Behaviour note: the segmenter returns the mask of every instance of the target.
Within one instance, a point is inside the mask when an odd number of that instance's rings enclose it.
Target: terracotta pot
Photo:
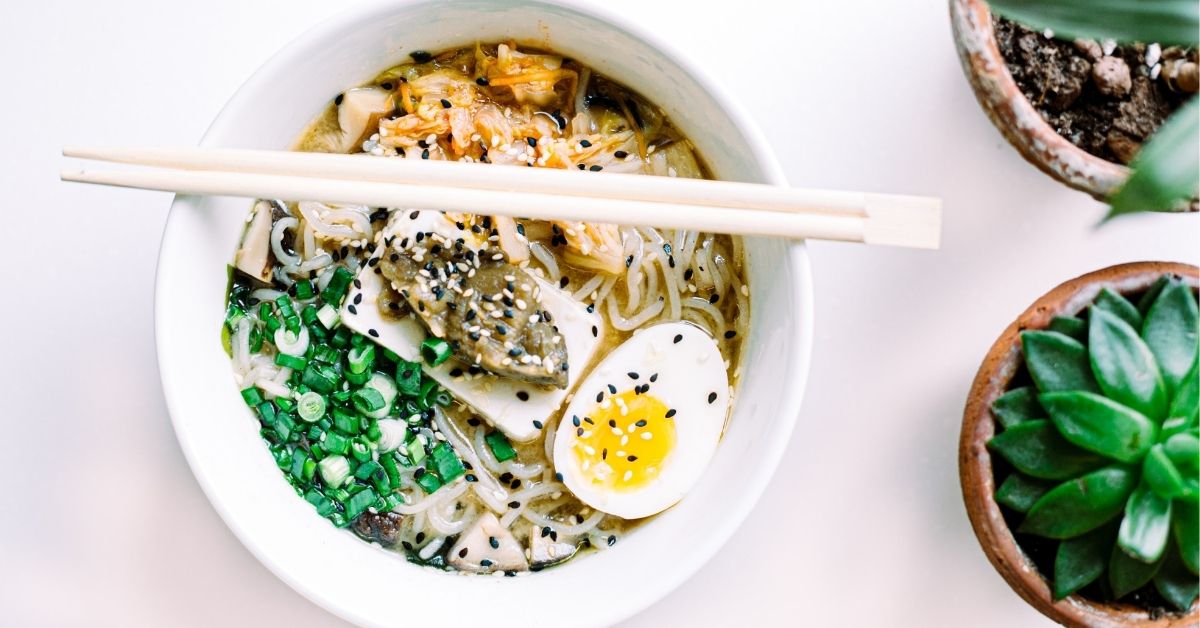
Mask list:
[[[1189,614],[1154,617],[1144,609],[1127,604],[1098,602],[1076,595],[1055,602],[1048,582],[1018,545],[994,499],[996,489],[991,460],[986,444],[993,437],[995,424],[990,408],[1022,366],[1019,335],[1022,330],[1044,328],[1054,316],[1077,314],[1092,302],[1102,287],[1106,286],[1124,295],[1143,291],[1164,273],[1179,275],[1195,289],[1200,282],[1200,268],[1186,264],[1161,262],[1138,262],[1108,267],[1065,282],[1038,299],[1006,329],[987,354],[974,380],[965,409],[959,448],[959,471],[965,505],[975,533],[988,559],[1017,594],[1049,618],[1068,626],[1118,626],[1169,627],[1196,626],[1200,621],[1200,609],[1194,604]]]
[[[1023,94],[1012,77],[998,47],[987,2],[983,0],[950,0],[952,27],[961,63],[979,102],[996,127],[1027,161],[1066,185],[1089,194],[1103,202],[1119,188],[1129,176],[1130,168],[1095,156],[1076,146],[1060,135],[1047,123]],[[1188,205],[1180,205],[1179,210],[1198,211],[1200,205],[1194,198]]]

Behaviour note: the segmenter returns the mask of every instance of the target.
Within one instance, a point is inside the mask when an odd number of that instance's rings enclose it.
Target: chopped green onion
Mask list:
[[[318,309],[315,305],[309,304],[303,308],[300,314],[301,319],[305,325],[311,326],[315,323],[319,322],[318,315]]]
[[[291,467],[290,471],[292,476],[298,479],[303,476],[303,470],[305,461],[309,459],[307,454],[302,448],[297,448],[293,450]]]
[[[363,512],[369,507],[375,505],[379,498],[375,491],[370,488],[366,489],[354,494],[345,505],[346,516],[351,519],[355,518]]]
[[[277,331],[283,327],[282,323],[273,315],[263,319],[265,323],[268,333],[272,335]]]
[[[329,341],[332,346],[341,348],[347,345],[351,336],[351,332],[345,327],[338,327]]]
[[[285,319],[296,317],[297,313],[292,305],[290,298],[286,295],[281,295],[274,300],[279,310],[281,317]]]
[[[361,373],[369,370],[374,366],[375,356],[375,348],[373,344],[367,344],[360,347],[352,347],[347,355],[347,371],[355,373]]]
[[[295,283],[295,293],[297,298],[301,300],[306,300],[313,297],[315,294],[313,285],[310,280],[302,280]]]
[[[286,412],[292,412],[295,408],[295,402],[291,399],[279,397],[274,400],[274,403],[278,406],[280,410]]]
[[[445,390],[439,390],[434,396],[434,402],[438,405],[443,407],[449,405],[453,401],[453,397]]]
[[[350,284],[353,279],[353,275],[349,270],[344,267],[339,266],[335,270],[333,275],[321,294],[321,298],[325,303],[335,307],[339,307],[348,290]]]
[[[305,495],[305,499],[316,508],[317,512],[322,516],[328,516],[336,512],[336,506],[331,500],[315,488],[311,488]]]
[[[258,310],[258,316],[261,320],[265,320],[273,316],[273,309],[270,302],[266,301],[260,303]]]
[[[275,358],[275,362],[277,365],[296,370],[303,370],[307,366],[308,362],[305,358],[290,355],[283,353],[278,353]]]
[[[348,478],[350,474],[349,464],[346,458],[340,455],[331,455],[321,460],[318,466],[322,479],[326,485],[335,488],[341,486]]]
[[[335,406],[332,410],[334,425],[337,429],[347,434],[357,435],[360,430],[358,417],[355,415],[339,407]]]
[[[433,366],[437,366],[445,362],[451,356],[451,348],[449,343],[444,339],[433,337],[427,337],[422,343],[420,348],[421,354],[425,362]]]
[[[400,394],[409,397],[417,396],[420,390],[422,375],[420,364],[403,360],[397,361],[396,378],[396,385]]]
[[[323,393],[332,393],[336,386],[337,374],[335,370],[328,366],[310,363],[303,371],[302,382],[313,390]]]
[[[442,485],[441,480],[433,473],[428,471],[416,479],[418,485],[428,494],[431,494],[437,491]]]
[[[446,484],[456,479],[465,473],[465,468],[448,443],[444,442],[439,442],[437,446],[432,450],[431,455],[432,460],[437,469],[438,474]]]
[[[350,440],[334,431],[326,431],[321,445],[324,450],[329,453],[343,455],[349,452],[350,444]]]
[[[373,460],[367,460],[357,468],[354,474],[359,480],[369,480],[375,472],[382,469],[382,465]]]
[[[351,442],[351,453],[352,457],[360,462],[365,462],[371,458],[371,451],[369,445],[360,438]]]
[[[314,348],[312,359],[331,365],[338,363],[341,359],[341,353],[335,348],[326,345],[316,344]]]
[[[433,404],[438,388],[437,382],[432,379],[425,379],[422,383],[418,396],[418,405],[423,410],[430,407]]]
[[[352,402],[357,410],[361,413],[366,414],[383,408],[386,404],[382,394],[373,388],[365,387],[354,392],[352,398]]]
[[[249,336],[249,348],[251,353],[257,353],[261,352],[265,338],[265,336],[257,326],[255,326],[250,329]]]
[[[399,486],[400,482],[400,474],[395,455],[384,455],[380,457],[380,462],[392,486]]]
[[[269,425],[273,425],[277,416],[276,405],[268,401],[262,401],[257,406],[260,416],[265,424]]]
[[[246,404],[253,407],[258,405],[264,401],[258,389],[254,387],[250,387],[242,390],[241,395]]]
[[[296,426],[294,421],[289,414],[280,413],[275,416],[274,427],[276,432],[283,441],[290,440]]]
[[[367,437],[373,442],[378,442],[382,435],[382,431],[377,420],[372,418],[368,424],[366,432]]]
[[[370,418],[377,419],[384,418],[390,413],[392,405],[397,396],[398,391],[394,381],[388,376],[382,373],[376,372],[371,375],[369,380],[361,390],[373,390],[379,393],[383,401],[383,405],[372,409],[364,410],[360,409],[361,412]]]
[[[516,452],[505,435],[498,431],[494,431],[486,435],[485,440],[494,455],[498,461],[503,462],[511,459],[516,456]]]
[[[235,304],[230,303],[228,307],[225,323],[231,331],[236,331],[237,323],[243,318],[245,318],[246,314],[242,309]]]
[[[413,464],[420,464],[422,460],[424,460],[426,453],[424,446],[418,438],[414,435],[405,443],[405,450],[408,454],[408,456]]]
[[[337,310],[331,306],[326,304],[317,310],[317,320],[327,329],[332,330],[340,322],[340,317]]]
[[[297,411],[301,419],[310,423],[314,423],[324,416],[326,407],[326,403],[324,398],[319,393],[310,391],[303,394],[297,399]]]

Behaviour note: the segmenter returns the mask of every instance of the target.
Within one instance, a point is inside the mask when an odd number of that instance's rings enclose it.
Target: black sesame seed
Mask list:
[[[414,211],[409,214],[410,221],[411,220],[416,220],[418,217],[420,212],[419,211]],[[418,243],[422,239],[418,233]]]
[[[390,82],[385,82],[381,84],[380,83],[380,87],[385,90],[390,91],[394,88],[394,84]]]
[[[616,544],[617,539],[615,535],[610,535],[607,540],[607,542],[608,546],[612,546]]]
[[[468,554],[469,548],[465,547],[458,552],[458,556],[461,558],[465,558]]]
[[[502,482],[507,483],[513,479],[513,475],[509,472],[504,472],[506,473],[501,474],[498,479]]]
[[[674,337],[673,342],[675,344],[681,342],[682,338],[682,334],[678,334]]]
[[[630,462],[636,462],[638,458],[637,457],[636,455],[631,455],[626,458]]]
[[[468,473],[464,476],[466,481],[469,482],[477,482],[478,478],[473,474]]]
[[[353,315],[357,315],[357,309],[355,305],[351,304],[347,306],[348,311]]]
[[[372,329],[368,329],[368,333],[371,337],[378,338],[379,334],[375,329],[371,328]]]
[[[597,164],[598,165],[593,165],[588,168],[589,171],[596,172],[600,171],[604,168],[602,166]]]
[[[595,309],[595,305],[594,303],[587,305],[586,311],[589,313],[594,313]]]
[[[647,425],[647,421],[643,419],[638,421],[634,424],[638,427],[644,427]]]
[[[506,326],[502,324],[498,324],[496,327],[496,333],[502,336],[507,334],[508,330]]]
[[[597,326],[593,325],[591,328],[592,334],[594,337],[598,337],[598,330]]]
[[[617,427],[616,422],[613,418],[608,421],[609,428],[613,428]]]
[[[634,255],[630,255],[626,258],[625,263],[625,265],[628,269],[631,265],[633,260]]]
[[[622,159],[626,158],[628,155],[627,151],[622,150],[618,150],[614,152],[614,157],[619,158],[617,159]]]
[[[715,392],[710,392],[707,399],[708,399],[708,403],[711,404],[717,399],[717,393]]]
[[[416,63],[424,63],[429,61],[434,57],[431,53],[421,50],[410,52],[410,56]]]
[[[353,282],[353,286],[354,285],[356,289],[361,289],[362,287],[361,281],[359,279],[355,278]]]
[[[616,394],[617,390],[615,386],[611,384],[610,383],[607,387],[609,390],[611,394]]]
[[[710,304],[714,304],[718,302],[720,297],[718,294],[714,294],[710,296],[709,301]]]
[[[513,310],[507,308],[503,310],[503,316],[507,318],[513,318],[514,314]]]
[[[515,490],[520,488],[521,484],[521,480],[517,479],[514,479],[510,484],[510,489]]]
[[[489,537],[489,545],[494,549],[498,549],[499,547],[499,541],[494,536],[490,536],[492,537]]]
[[[576,432],[577,434],[577,436],[582,437],[584,432],[584,429],[582,428],[577,428]]]
[[[480,562],[480,566],[485,568],[488,567],[492,566],[493,562],[491,560],[487,559],[481,559]]]
[[[356,304],[361,304],[362,298],[362,293],[360,292],[355,294],[355,296],[353,300],[353,304],[358,305]]]
[[[574,426],[579,427],[581,423],[580,419],[577,415],[573,415],[572,419],[572,423]]]
[[[535,138],[531,137],[527,137],[526,140],[527,144],[531,147],[536,148],[537,146],[537,141]]]
[[[407,541],[402,541],[402,546],[408,551],[413,551],[414,549],[413,545]]]
[[[533,420],[532,423],[535,428],[539,430],[543,429],[543,424],[542,422],[537,420]]]
[[[630,379],[634,380],[638,380],[640,376],[637,372],[628,372],[627,375]]]
[[[514,509],[518,508],[522,505],[519,501],[515,500],[508,503],[509,508]]]
[[[544,526],[541,531],[541,537],[545,538],[546,537],[550,534],[551,530],[548,526]]]
[[[727,339],[731,339],[735,337],[736,335],[736,331],[732,330],[727,330],[729,331],[724,332],[724,338]]]
[[[556,472],[554,475],[556,481],[563,482],[564,478],[563,474],[560,472]]]
[[[649,377],[649,381],[652,382],[656,382],[658,375],[656,372]]]
[[[579,170],[584,170],[586,169],[586,165],[582,163],[581,163],[577,165],[577,166]]]
[[[428,149],[424,149],[421,154],[421,159],[428,160],[430,154]]]
[[[669,409],[665,414],[665,418],[671,418],[675,416],[676,414],[676,410],[674,409]]]
[[[605,447],[602,451],[602,460],[606,460],[608,451]]]
[[[669,267],[671,268],[675,268],[676,264],[673,255],[668,255],[668,259]]]
[[[593,145],[587,140],[585,139],[580,141],[580,145],[585,148],[589,148]]]
[[[603,401],[603,398],[604,394],[602,390],[601,392],[597,394],[596,398],[596,402],[599,403]]]
[[[564,288],[568,285],[569,281],[569,277],[564,276],[560,278],[559,283],[560,288]]]
[[[529,397],[529,392],[522,390],[516,393],[516,397],[522,401],[528,401]]]
[[[595,424],[593,420],[589,417],[585,416],[583,420],[587,423],[593,425]]]
[[[341,105],[344,99],[344,94],[342,93],[338,93],[334,100],[335,105]]]
[[[448,100],[444,98],[439,100],[441,105],[444,109],[448,109],[452,107],[452,103]]]
[[[684,273],[683,278],[686,281],[690,281],[693,276],[694,272],[692,268],[687,268]]]

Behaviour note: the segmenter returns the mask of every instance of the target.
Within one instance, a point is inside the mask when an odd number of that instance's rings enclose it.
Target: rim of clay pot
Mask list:
[[[1129,175],[1131,169],[1088,153],[1057,133],[1041,116],[1017,86],[998,48],[988,4],[983,0],[950,0],[952,26],[960,61],[978,100],[993,123],[1026,160],[1062,183],[1104,201],[1120,188]]]
[[[1195,626],[1200,619],[1200,607],[1194,604],[1187,615],[1170,614],[1154,617],[1146,610],[1130,604],[1099,602],[1075,595],[1054,602],[1049,584],[1019,546],[994,499],[995,485],[990,454],[985,444],[994,436],[995,423],[991,411],[992,403],[1004,392],[1022,364],[1019,335],[1022,330],[1045,328],[1054,316],[1077,314],[1095,299],[1101,288],[1106,286],[1119,293],[1128,294],[1146,289],[1163,274],[1172,274],[1180,277],[1195,289],[1200,283],[1200,268],[1188,264],[1168,262],[1133,262],[1109,267],[1086,274],[1061,284],[1038,299],[1005,330],[986,355],[972,385],[964,414],[959,447],[959,472],[964,501],[974,531],[988,559],[1015,592],[1044,615],[1064,625],[1077,626],[1123,626],[1156,627]]]

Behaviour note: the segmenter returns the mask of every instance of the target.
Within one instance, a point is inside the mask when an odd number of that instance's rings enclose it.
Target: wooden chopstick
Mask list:
[[[756,184],[610,173],[581,173],[547,169],[511,167],[470,167],[450,162],[368,158],[364,156],[237,149],[64,147],[64,156],[156,167],[161,170],[63,171],[62,180],[187,193],[272,198],[479,213],[538,219],[620,223],[629,225],[692,229],[722,233],[834,240],[937,249],[940,233],[940,198],[802,189]]]

